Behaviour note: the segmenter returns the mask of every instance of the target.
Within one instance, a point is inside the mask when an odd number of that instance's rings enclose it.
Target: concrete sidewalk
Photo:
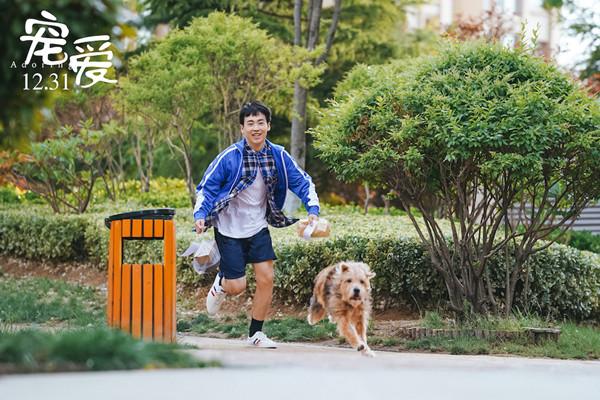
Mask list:
[[[218,359],[224,363],[225,368],[188,370],[130,371],[120,372],[43,374],[0,377],[0,400],[58,399],[62,400],[153,399],[264,399],[305,400],[338,398],[343,399],[379,399],[383,397],[405,399],[541,399],[600,398],[600,361],[569,361],[507,357],[438,355],[434,354],[378,352],[375,359],[363,357],[353,350],[303,344],[282,344],[277,350],[248,348],[243,341],[182,336],[180,342],[199,346],[192,353],[203,360]]]

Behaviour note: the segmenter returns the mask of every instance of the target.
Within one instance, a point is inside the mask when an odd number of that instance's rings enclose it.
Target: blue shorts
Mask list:
[[[237,279],[245,276],[245,268],[248,263],[256,263],[271,260],[276,260],[269,231],[267,226],[256,234],[248,238],[235,239],[220,234],[215,227],[215,239],[221,256],[219,275],[227,279]]]

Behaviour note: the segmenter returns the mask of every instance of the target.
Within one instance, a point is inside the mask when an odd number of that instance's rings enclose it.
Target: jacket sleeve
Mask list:
[[[225,173],[224,161],[225,154],[221,154],[216,159],[212,161],[205,172],[201,182],[197,185],[196,192],[196,201],[193,214],[194,220],[205,219],[210,213],[214,205],[214,201],[220,191],[225,179],[226,174]]]
[[[288,179],[288,189],[290,190],[300,198],[306,209],[309,214],[319,215],[320,209],[319,200],[315,188],[315,186],[310,176],[303,170],[299,167],[295,161],[287,151],[283,150],[283,157]]]

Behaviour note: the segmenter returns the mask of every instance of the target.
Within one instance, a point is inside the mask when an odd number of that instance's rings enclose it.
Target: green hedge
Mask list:
[[[563,244],[582,250],[590,251],[595,253],[600,254],[600,235],[594,235],[593,233],[586,231],[571,231],[566,234],[567,238],[566,242]]]
[[[324,267],[340,260],[354,260],[367,262],[377,274],[373,282],[374,305],[379,308],[401,306],[419,310],[443,306],[447,297],[444,284],[432,267],[429,258],[417,239],[409,237],[346,236],[309,242],[284,240],[274,240],[278,259],[276,266],[276,298],[288,304],[305,305],[310,298],[314,277]],[[20,210],[0,210],[0,254],[39,260],[84,261],[106,269],[107,249],[109,230],[104,227],[102,215],[63,216]],[[554,245],[530,259],[531,278],[529,290],[530,310],[543,315],[581,319],[600,316],[600,256],[561,245]],[[162,250],[160,241],[125,241],[124,258],[130,262],[155,262],[161,258]],[[212,280],[210,275],[198,276],[190,268],[190,259],[177,257],[178,281],[185,285],[208,285]],[[504,260],[500,255],[491,260],[491,274],[499,301],[503,298]],[[177,253],[183,252],[195,235],[185,221],[177,224]],[[518,288],[516,307],[525,311],[523,283]],[[251,272],[249,274],[250,289],[253,285]]]
[[[190,201],[186,185],[185,180],[176,178],[154,177],[150,182],[149,192],[141,192],[141,184],[139,180],[129,180],[124,182],[119,192],[117,197],[121,199],[135,199],[140,204],[147,207],[190,207]],[[35,204],[46,204],[45,200],[36,193],[29,191],[23,191],[10,184],[0,186],[0,204],[20,204],[24,206]],[[94,187],[90,205],[93,206],[101,205],[109,200],[104,184],[98,182]],[[67,196],[71,202],[72,197]]]
[[[524,312],[529,310],[541,315],[549,316],[560,319],[566,316],[574,319],[600,318],[600,256],[596,254],[579,250],[560,244],[553,244],[548,248],[533,255],[525,266],[529,267],[530,273],[529,291],[525,297],[525,285],[522,281],[518,283],[516,297],[515,306]],[[498,299],[504,299],[505,263],[504,255],[497,255],[490,262],[491,279],[495,284],[496,289],[495,294]]]
[[[0,253],[28,259],[69,261],[70,260],[81,260],[87,258],[85,238],[85,233],[88,223],[84,218],[76,216],[48,215],[41,215],[25,210],[18,211],[2,211],[0,215]]]
[[[107,269],[109,230],[104,225],[104,217],[112,213],[73,215],[59,215],[47,212],[40,212],[40,208],[33,208],[32,211],[17,209],[8,209],[0,210],[0,254],[39,261],[61,262],[74,261],[81,262],[99,269]],[[125,262],[148,263],[160,262],[162,258],[162,241],[148,241],[135,240],[124,242],[124,258]],[[177,256],[178,280],[184,284],[203,284],[213,280],[206,277],[200,277],[191,269],[189,260]],[[183,226],[178,226],[177,239],[177,254],[181,254],[195,237],[194,232],[182,231]]]
[[[431,266],[429,258],[418,241],[410,238],[388,239],[374,239],[349,236],[329,241],[316,241],[310,244],[301,243],[278,247],[276,253],[278,258],[276,269],[277,296],[286,303],[306,304],[311,297],[314,278],[321,269],[336,262],[344,260],[355,260],[367,262],[377,275],[372,282],[374,303],[376,307],[408,306],[413,309],[428,307],[435,307],[444,303],[446,296],[443,282]]]

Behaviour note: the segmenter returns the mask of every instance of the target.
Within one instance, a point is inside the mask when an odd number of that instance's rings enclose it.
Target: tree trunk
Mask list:
[[[381,197],[384,203],[384,214],[386,215],[390,215],[390,202],[389,198],[385,195],[381,195]]]
[[[294,95],[293,102],[294,114],[292,120],[291,147],[291,154],[301,168],[305,169],[306,143],[306,110],[308,90],[300,85],[299,80],[296,80],[294,87]],[[306,40],[306,46],[308,50],[314,50],[318,44],[322,4],[322,0],[310,0],[308,13],[309,17],[309,21],[308,34]],[[302,0],[296,0],[294,10],[295,37],[294,40],[294,45],[300,45],[301,41],[301,17]]]
[[[305,169],[306,163],[306,133],[307,123],[306,119],[307,115],[306,109],[307,103],[308,89],[301,86],[298,79],[294,83],[293,113],[291,131],[291,154],[301,168]],[[308,0],[308,32],[306,38],[306,48],[313,51],[318,45],[322,6],[323,0]],[[324,53],[315,61],[315,65],[325,61],[332,45],[339,20],[341,9],[341,0],[336,0],[334,10],[332,21],[327,37]],[[302,32],[301,19],[303,0],[294,0],[294,46],[302,46]],[[294,196],[292,196],[283,209],[288,213],[295,211],[300,205],[299,199]]]
[[[306,129],[306,113],[307,89],[301,87],[297,80],[294,87],[294,115],[292,119],[291,136],[291,155],[296,161],[299,166],[304,169],[305,167],[306,141],[305,131]],[[284,206],[284,212],[292,217],[301,204],[300,199],[296,196],[288,192],[289,197]]]
[[[146,161],[146,165],[145,180],[143,184],[143,192],[148,193],[149,191],[149,187],[153,174],[154,152],[154,136],[152,133],[147,139],[146,156],[147,160]]]
[[[136,133],[135,136],[134,157],[135,159],[141,186],[142,192],[146,191],[144,189],[146,181],[146,177],[145,170],[143,164],[143,159],[142,140],[140,134]]]
[[[195,186],[193,181],[192,172],[192,168],[191,155],[186,153],[184,157],[185,170],[186,176],[186,184],[190,198],[191,204],[193,208],[196,201]]]
[[[291,138],[291,154],[301,168],[305,169],[306,139],[305,133],[306,127],[306,115],[307,89],[302,87],[297,81],[294,86],[294,98],[293,103],[294,111],[294,115],[292,119]]]
[[[365,182],[363,185],[365,192],[364,210],[364,214],[367,215],[368,213],[369,206],[370,200],[371,195],[368,183]]]
[[[109,176],[108,180],[106,174],[104,174],[100,177],[103,181],[104,185],[107,195],[111,201],[116,201],[116,195],[114,189],[109,184],[109,180],[111,180]],[[110,175],[110,171],[109,169],[109,173]]]

